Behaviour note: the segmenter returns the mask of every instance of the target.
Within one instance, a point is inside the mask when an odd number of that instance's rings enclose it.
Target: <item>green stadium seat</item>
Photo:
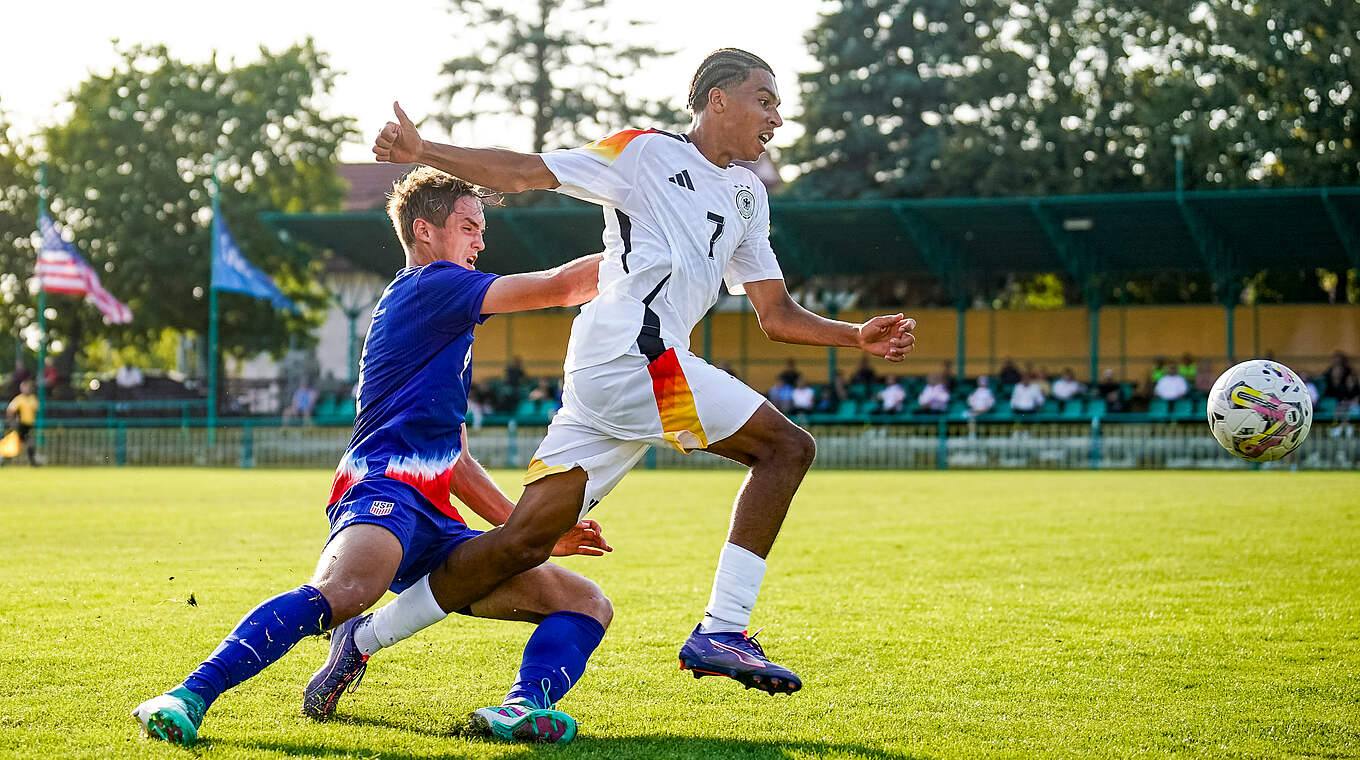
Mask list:
[[[336,415],[343,418],[352,419],[356,416],[357,410],[356,400],[351,396],[346,396],[344,400],[337,403],[336,411]]]
[[[1167,420],[1170,416],[1170,402],[1164,399],[1154,398],[1150,401],[1148,412],[1149,416],[1157,420]]]
[[[1101,417],[1107,412],[1107,405],[1105,399],[1092,399],[1086,403],[1086,407],[1084,417]]]
[[[1195,412],[1197,405],[1197,400],[1189,397],[1179,399],[1175,400],[1171,407],[1170,414],[1173,419],[1182,420],[1188,420],[1195,416]]]
[[[540,401],[525,399],[519,402],[514,409],[513,416],[518,420],[522,421],[536,418],[540,416],[539,407]]]
[[[336,411],[337,405],[335,396],[330,395],[323,397],[313,410],[314,417],[323,418],[330,418],[336,416]]]
[[[1321,397],[1318,402],[1314,410],[1314,419],[1326,419],[1330,420],[1334,415],[1337,404],[1337,399],[1333,397]]]
[[[1082,398],[1073,398],[1064,403],[1061,413],[1061,416],[1066,419],[1083,419],[1086,415],[1085,404]]]
[[[861,414],[861,406],[859,402],[852,398],[842,400],[833,415],[836,420],[840,420],[847,421],[857,419]]]
[[[1056,399],[1047,398],[1040,410],[1040,413],[1048,415],[1057,415],[1061,410],[1061,404],[1063,403]]]

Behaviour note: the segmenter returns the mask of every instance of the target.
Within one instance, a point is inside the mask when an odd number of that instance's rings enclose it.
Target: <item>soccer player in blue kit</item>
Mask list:
[[[330,659],[313,678],[302,712],[317,718],[329,716],[340,693],[358,680],[368,656],[354,647],[369,639],[371,651],[414,632],[385,629],[363,613],[387,591],[408,592],[395,604],[438,609],[427,576],[481,531],[470,529],[450,500],[451,494],[493,525],[503,524],[515,506],[466,450],[465,418],[474,328],[492,314],[585,303],[596,295],[600,255],[582,257],[553,270],[501,277],[476,270],[486,224],[480,192],[469,183],[425,166],[411,172],[395,186],[387,209],[406,255],[406,265],[388,286],[376,306],[362,355],[354,436],[336,471],[328,502],[329,535],[311,582],[262,602],[246,616],[209,657],[178,686],[141,704],[133,712],[148,736],[184,745],[194,744],[205,712],[221,693],[262,671],[305,637],[342,625],[344,635],[333,635]],[[537,623],[506,705],[471,726],[506,738],[540,742],[570,742],[576,722],[544,700],[544,683],[562,673],[570,684],[578,681],[612,617],[611,604],[596,584],[555,564],[543,563],[509,579],[458,612],[475,616]],[[610,549],[594,521],[580,520],[556,542],[554,555],[599,555]]]

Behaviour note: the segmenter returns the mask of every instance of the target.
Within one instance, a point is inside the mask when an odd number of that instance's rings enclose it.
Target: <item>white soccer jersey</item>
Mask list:
[[[573,323],[565,367],[567,372],[607,362],[636,348],[653,360],[666,346],[687,350],[692,329],[716,301],[723,280],[732,295],[744,294],[744,282],[783,278],[769,241],[769,210],[766,189],[752,170],[737,166],[720,168],[708,161],[686,137],[653,130],[626,130],[580,148],[555,151],[540,155],[560,184],[556,191],[603,206],[605,258],[600,267],[599,296],[584,307]]]

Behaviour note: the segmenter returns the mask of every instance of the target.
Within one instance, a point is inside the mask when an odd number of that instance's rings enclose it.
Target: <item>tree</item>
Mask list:
[[[1092,0],[868,0],[843,3],[808,35],[823,70],[802,77],[807,132],[792,153],[804,173],[794,189],[802,194],[830,197],[1051,194],[1173,189],[1176,179],[1172,135],[1189,135],[1188,188],[1352,184],[1360,177],[1360,5],[1350,0],[1126,0],[1117,4]]]
[[[20,331],[37,317],[33,299],[28,295],[27,282],[33,271],[34,257],[30,238],[36,226],[37,205],[34,191],[34,172],[27,147],[19,143],[4,113],[0,110],[0,335],[11,336],[8,345],[0,346],[0,357],[11,357]],[[3,367],[0,373],[7,373],[9,368]]]
[[[534,153],[557,147],[574,147],[628,126],[668,127],[687,122],[685,115],[657,101],[625,95],[621,83],[646,61],[666,54],[651,47],[613,41],[611,16],[618,13],[603,0],[537,0],[531,13],[523,14],[507,9],[506,3],[483,0],[450,0],[452,9],[467,30],[475,30],[479,44],[476,52],[447,61],[442,70],[450,84],[439,94],[453,109],[436,119],[444,128],[485,117],[511,118],[527,127],[522,139]]]
[[[45,131],[52,215],[71,232],[76,243],[111,292],[131,307],[135,316],[131,325],[106,325],[92,307],[60,305],[57,319],[49,323],[52,334],[67,339],[66,369],[84,340],[105,336],[114,345],[152,346],[166,329],[206,333],[210,248],[210,180],[215,155],[220,157],[221,211],[241,249],[306,311],[297,315],[277,312],[266,302],[226,292],[220,297],[221,341],[224,350],[240,355],[285,348],[289,337],[316,325],[326,300],[313,264],[296,256],[255,219],[262,210],[322,210],[338,206],[344,190],[334,168],[337,147],[353,130],[351,119],[323,117],[314,100],[332,86],[335,74],[310,40],[276,53],[261,48],[261,61],[239,66],[185,62],[173,59],[162,45],[120,49],[121,60],[110,75],[94,75],[71,94],[72,119]]]

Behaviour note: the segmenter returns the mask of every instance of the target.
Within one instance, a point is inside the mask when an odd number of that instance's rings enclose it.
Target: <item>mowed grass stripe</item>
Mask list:
[[[795,696],[773,698],[712,677],[696,681],[677,670],[676,651],[704,606],[740,473],[638,471],[593,513],[617,549],[611,557],[563,561],[598,581],[615,602],[617,618],[582,683],[561,705],[581,720],[581,739],[554,756],[763,758],[862,757],[1360,757],[1360,476],[1340,473],[940,473],[814,472],[799,494],[772,559],[754,623],[771,656],[801,673],[808,687]],[[139,739],[128,712],[138,701],[179,681],[259,600],[307,581],[327,529],[321,507],[330,473],[283,471],[14,468],[3,471],[5,550],[0,559],[0,754],[19,757],[187,757],[192,753]],[[264,674],[218,700],[204,725],[197,757],[503,757],[543,752],[452,735],[467,710],[498,701],[513,677],[529,626],[456,617],[375,657],[360,690],[343,701],[340,721],[317,725],[297,716],[301,684],[324,657],[326,642],[310,638]],[[512,490],[517,472],[497,477]]]

